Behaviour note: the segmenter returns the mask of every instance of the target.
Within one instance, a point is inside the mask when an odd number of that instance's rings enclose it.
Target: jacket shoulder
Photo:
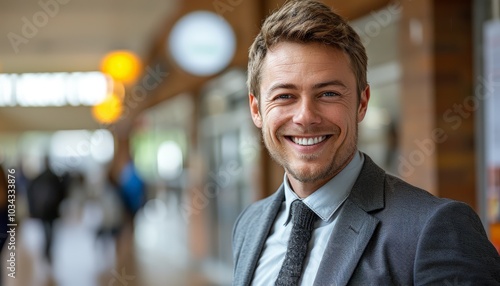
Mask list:
[[[271,207],[276,200],[284,199],[283,191],[281,186],[275,193],[270,196],[252,203],[248,206],[240,213],[235,222],[233,228],[233,243],[237,241],[240,238],[244,237],[247,230],[255,229],[257,222],[258,218],[264,214],[269,207]]]

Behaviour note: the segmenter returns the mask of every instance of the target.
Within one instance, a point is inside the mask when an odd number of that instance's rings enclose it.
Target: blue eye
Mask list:
[[[283,94],[276,96],[275,100],[276,99],[290,99],[292,96],[289,94]]]
[[[335,92],[324,92],[322,95],[326,97],[333,97],[341,95]]]

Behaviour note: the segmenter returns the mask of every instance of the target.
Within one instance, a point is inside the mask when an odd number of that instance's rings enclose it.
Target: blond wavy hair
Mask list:
[[[337,14],[329,7],[321,2],[310,0],[294,0],[288,2],[281,8],[269,16],[263,24],[260,32],[256,37],[249,51],[248,73],[247,86],[250,92],[259,99],[259,93],[261,78],[262,67],[267,51],[280,42],[311,43],[321,43],[325,45],[337,48],[347,54],[350,60],[351,68],[356,78],[358,98],[367,85],[367,57],[365,49],[358,34],[354,30],[342,17]]]

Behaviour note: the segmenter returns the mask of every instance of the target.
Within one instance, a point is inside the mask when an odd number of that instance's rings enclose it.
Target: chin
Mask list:
[[[301,168],[300,167],[292,168],[284,168],[286,169],[288,174],[289,174],[297,180],[304,183],[317,182],[315,181],[323,180],[331,175],[331,169],[329,168],[325,168],[326,163],[325,165],[322,165],[322,168],[311,168],[311,166],[305,166]]]

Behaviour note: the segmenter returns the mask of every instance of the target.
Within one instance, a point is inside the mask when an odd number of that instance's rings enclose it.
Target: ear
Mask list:
[[[250,93],[249,96],[249,103],[252,119],[254,123],[258,128],[262,128],[262,120],[261,115],[259,109],[259,103],[258,99],[254,95]]]
[[[368,84],[365,89],[361,94],[360,96],[358,109],[357,118],[358,123],[362,121],[364,118],[366,114],[369,100],[370,98],[370,87]]]

